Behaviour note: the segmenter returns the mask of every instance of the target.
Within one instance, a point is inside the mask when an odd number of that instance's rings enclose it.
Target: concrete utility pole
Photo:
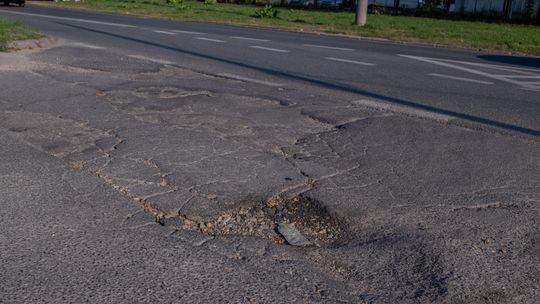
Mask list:
[[[366,24],[367,14],[368,0],[357,0],[356,7],[356,9],[355,24],[359,26],[363,26]]]

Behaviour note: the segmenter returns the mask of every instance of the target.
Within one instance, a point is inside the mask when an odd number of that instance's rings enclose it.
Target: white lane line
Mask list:
[[[195,39],[206,41],[220,43],[224,43],[225,41],[217,39],[214,39],[202,37],[195,37]]]
[[[371,63],[363,62],[352,60],[338,58],[332,57],[325,57],[325,59],[335,61],[354,64],[360,65],[371,66],[375,66],[376,64]]]
[[[67,44],[67,45],[70,46],[85,48],[92,49],[106,49],[103,47],[99,46],[85,43],[77,42],[72,42]]]
[[[321,45],[305,44],[302,45],[308,47],[320,48],[336,50],[349,51],[354,51],[354,49],[346,48],[337,47]]]
[[[233,74],[224,73],[220,73],[216,75],[226,78],[237,80],[254,83],[260,84],[273,87],[283,87],[286,85],[285,84],[255,79],[241,76]]]
[[[449,75],[434,73],[430,73],[429,76],[431,76],[449,79],[462,81],[476,83],[490,85],[494,84],[493,82],[485,81],[478,80],[469,78],[462,77],[458,77]]]
[[[270,51],[284,53],[288,53],[291,51],[280,49],[272,48],[260,46],[250,46],[250,48],[265,50]]]
[[[137,59],[144,60],[157,63],[169,65],[174,65],[175,63],[170,61],[154,58],[148,57],[141,55],[126,55],[129,57]]]
[[[428,119],[433,120],[438,122],[447,123],[450,121],[455,120],[455,117],[447,115],[435,113],[430,111],[404,106],[391,104],[384,102],[373,101],[373,100],[362,99],[358,100],[352,101],[352,104],[364,107],[371,108],[379,110],[383,110],[406,115],[416,117]]]
[[[269,42],[270,40],[254,38],[247,37],[235,36],[231,36],[230,38],[234,39],[243,40],[254,41],[265,42]]]
[[[28,13],[9,11],[4,10],[0,10],[2,13],[6,13],[19,15],[30,16],[45,18],[61,20],[78,22],[95,24],[112,26],[128,28],[137,28],[137,26],[125,24],[117,23],[105,22],[92,20],[75,18],[64,17],[48,15],[38,14]]]
[[[159,30],[153,30],[153,32],[162,34],[171,35],[177,35],[177,33],[167,31]]]
[[[522,87],[529,87],[522,82],[497,75],[491,74],[484,72],[465,67],[449,63],[448,60],[443,60],[448,62],[441,62],[441,60],[434,58],[414,56],[398,54],[398,56],[411,59],[429,63],[458,70],[470,73],[505,82],[513,84]],[[467,62],[455,61],[451,61],[453,62],[467,64]]]
[[[189,31],[181,30],[171,30],[172,32],[184,34],[197,35],[206,35],[206,33],[198,32]]]

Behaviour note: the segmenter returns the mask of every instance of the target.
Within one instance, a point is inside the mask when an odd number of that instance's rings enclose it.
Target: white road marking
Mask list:
[[[162,34],[171,35],[177,35],[177,33],[167,31],[159,30],[153,30],[153,32]]]
[[[216,75],[226,78],[248,82],[260,84],[273,87],[283,87],[286,85],[284,84],[267,81],[250,78],[237,75],[233,74],[223,73],[221,73]]]
[[[490,85],[494,84],[493,83],[493,82],[477,80],[475,79],[466,78],[462,77],[458,77],[449,75],[434,73],[430,73],[429,76],[431,76],[449,79],[462,81],[476,83]]]
[[[322,45],[304,44],[302,45],[308,47],[320,48],[336,50],[349,51],[354,51],[354,49],[347,48],[335,47]]]
[[[195,39],[206,41],[219,43],[223,43],[226,41],[221,40],[208,38],[202,37],[195,37]]]
[[[198,32],[189,31],[179,30],[171,30],[172,32],[184,34],[199,35],[206,35],[206,33]]]
[[[126,55],[129,57],[137,59],[149,61],[158,63],[163,64],[170,65],[174,65],[175,63],[170,61],[154,58],[148,57],[141,55]]]
[[[358,100],[352,101],[352,104],[362,106],[362,107],[373,108],[379,110],[383,110],[411,116],[433,120],[438,122],[447,123],[450,121],[454,120],[457,118],[448,115],[440,114],[425,110],[404,106],[391,104],[384,102],[373,101],[373,100],[362,99]]]
[[[247,37],[235,36],[231,36],[230,38],[235,39],[244,40],[255,41],[264,42],[268,42],[271,40],[261,39]]]
[[[509,78],[502,75],[491,74],[470,68],[457,65],[457,64],[472,65],[484,67],[491,67],[494,65],[488,65],[482,66],[481,64],[462,61],[442,59],[433,58],[398,54],[398,56],[411,59],[429,63],[462,71],[477,75],[483,76],[489,78],[513,84],[521,87],[534,89],[535,90],[539,88],[538,86],[530,84]],[[506,69],[506,67],[502,67]]]
[[[77,42],[72,42],[67,44],[67,45],[77,47],[79,47],[91,49],[106,49],[103,47],[99,46],[85,43]]]
[[[137,26],[125,24],[117,23],[105,22],[92,20],[75,18],[64,17],[48,15],[38,14],[28,13],[9,11],[4,10],[0,10],[1,12],[19,15],[30,16],[45,18],[61,20],[72,21],[95,24],[112,26],[128,28],[137,28]]]
[[[287,53],[291,51],[281,49],[271,48],[260,46],[250,46],[250,48],[265,50],[270,51],[283,53]]]
[[[332,57],[325,57],[325,59],[335,61],[354,64],[360,65],[371,66],[375,66],[376,64],[371,63],[363,62],[352,60],[338,58]]]

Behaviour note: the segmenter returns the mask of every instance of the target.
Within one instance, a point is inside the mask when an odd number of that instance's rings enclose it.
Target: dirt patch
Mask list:
[[[0,52],[0,71],[29,71],[33,69],[37,66],[41,66],[42,64],[31,60],[29,55],[30,55],[36,52],[36,50],[25,50],[14,53],[4,53]]]

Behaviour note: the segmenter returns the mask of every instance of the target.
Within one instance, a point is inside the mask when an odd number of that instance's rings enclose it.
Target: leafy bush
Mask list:
[[[431,12],[432,12],[438,8],[438,6],[440,6],[442,1],[440,0],[426,0],[423,7],[424,9],[424,11]]]
[[[183,0],[166,0],[166,3],[175,6],[175,9],[180,10],[180,11],[183,10],[187,9],[188,7],[189,6],[185,5]]]
[[[259,9],[255,12],[255,16],[259,18],[277,18],[279,11],[273,8],[273,6],[269,4],[268,4],[263,7],[264,8]]]
[[[204,3],[207,5],[213,5],[217,3],[217,0],[204,0]]]
[[[389,9],[386,7],[381,5],[371,4],[369,5],[368,6],[368,12],[375,15],[381,15],[389,13]]]

